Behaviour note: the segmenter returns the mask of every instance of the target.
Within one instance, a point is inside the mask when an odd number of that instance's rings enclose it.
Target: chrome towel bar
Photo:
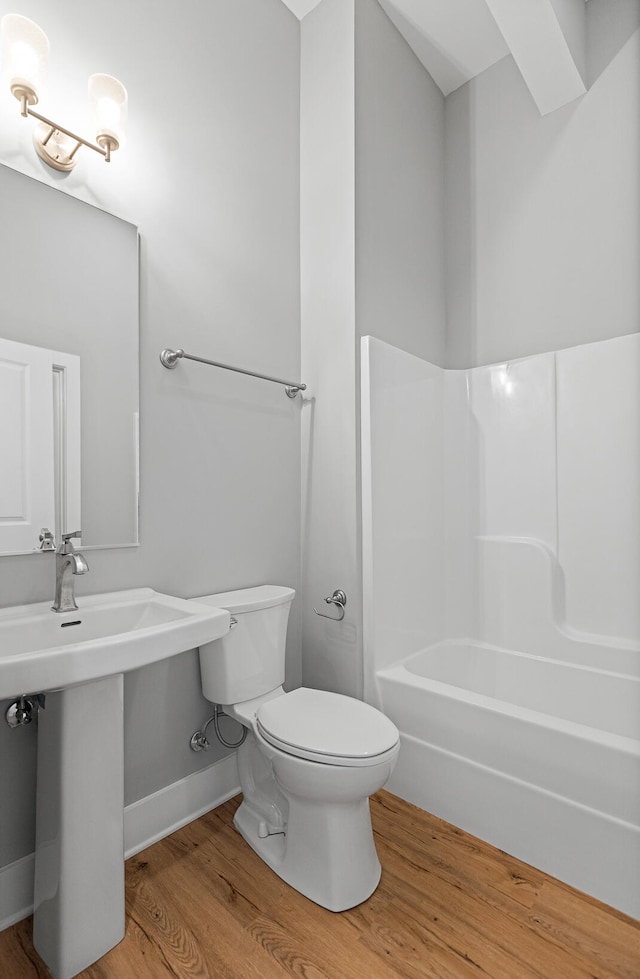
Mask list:
[[[293,382],[215,361],[189,354],[182,350],[164,349],[160,355],[160,360],[163,366],[168,369],[174,369],[179,359],[186,359],[227,370],[255,377],[285,386],[286,397],[293,398],[300,392],[306,390],[306,384],[299,382]]]

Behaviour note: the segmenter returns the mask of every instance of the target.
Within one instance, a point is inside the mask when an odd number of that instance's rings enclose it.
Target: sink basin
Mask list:
[[[158,593],[150,588],[132,590],[81,597],[78,610],[60,614],[52,611],[50,601],[0,610],[0,699],[58,689],[125,672],[171,656],[228,633],[230,616],[227,611]]]

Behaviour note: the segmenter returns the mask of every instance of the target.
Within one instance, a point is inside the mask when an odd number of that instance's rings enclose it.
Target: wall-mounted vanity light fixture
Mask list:
[[[16,14],[7,14],[0,21],[1,48],[0,57],[3,78],[8,84],[13,95],[20,101],[22,117],[32,116],[40,122],[34,132],[34,145],[41,159],[55,169],[66,172],[74,168],[79,147],[85,146],[99,153],[109,162],[112,153],[120,147],[123,141],[127,115],[127,91],[115,77],[104,74],[93,74],[88,81],[90,107],[94,123],[96,143],[91,142],[35,111],[32,107],[37,104],[46,79],[49,44],[47,37],[40,27],[27,18]]]

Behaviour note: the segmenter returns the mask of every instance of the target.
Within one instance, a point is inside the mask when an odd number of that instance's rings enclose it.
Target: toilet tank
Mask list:
[[[282,586],[265,585],[249,588],[194,598],[195,602],[229,610],[232,620],[232,628],[225,637],[200,646],[199,652],[203,695],[211,702],[221,704],[236,704],[262,695],[282,685],[284,681],[286,632],[290,607],[295,594],[294,589]]]

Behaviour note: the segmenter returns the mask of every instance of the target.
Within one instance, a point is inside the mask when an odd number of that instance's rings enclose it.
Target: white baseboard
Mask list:
[[[208,768],[186,777],[126,807],[124,815],[124,843],[126,859],[168,835],[229,799],[240,791],[236,757],[235,753],[222,759]]]
[[[126,807],[124,813],[125,860],[226,801],[240,791],[236,755],[232,754],[209,767],[186,777]],[[33,912],[33,887],[35,854],[30,854],[0,869],[0,932]]]
[[[0,930],[7,928],[33,912],[33,896],[35,855],[32,853],[0,869]]]

